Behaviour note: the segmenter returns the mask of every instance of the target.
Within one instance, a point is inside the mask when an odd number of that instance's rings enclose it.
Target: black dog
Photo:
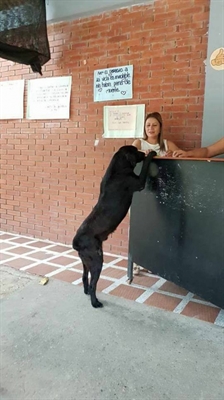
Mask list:
[[[156,153],[152,151],[146,158],[144,153],[138,150],[133,146],[122,146],[114,155],[101,182],[99,199],[92,211],[79,228],[73,240],[72,246],[78,252],[83,264],[83,278],[84,294],[90,294],[92,306],[96,308],[104,306],[98,300],[96,296],[96,288],[103,264],[103,257],[102,242],[107,240],[108,236],[115,230],[126,215],[132,202],[132,197],[134,192],[143,190],[145,186],[149,164]],[[139,176],[133,172],[136,164],[144,160],[143,165]],[[88,275],[89,271],[91,276],[90,286],[88,280]]]

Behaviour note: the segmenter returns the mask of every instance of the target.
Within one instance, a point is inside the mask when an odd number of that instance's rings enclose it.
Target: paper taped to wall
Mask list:
[[[4,81],[0,82],[0,119],[22,119],[24,115],[24,86],[25,80],[10,80],[8,81]]]
[[[144,128],[145,105],[124,105],[120,106],[104,106],[104,131],[103,138],[143,138]]]
[[[28,82],[28,89],[27,112],[27,119],[69,119],[70,113],[70,100],[72,77],[70,76],[65,76],[63,77],[58,77],[34,79]]]
[[[110,100],[129,99],[133,98],[133,88],[132,90],[133,82],[133,65],[122,66],[116,67],[97,70],[94,71],[94,102],[105,101]]]

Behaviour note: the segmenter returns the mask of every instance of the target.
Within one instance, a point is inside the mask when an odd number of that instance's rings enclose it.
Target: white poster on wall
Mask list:
[[[144,134],[145,104],[141,105],[137,105],[107,106],[104,107],[104,131],[103,138],[143,138]]]
[[[22,119],[24,115],[24,80],[11,80],[9,81],[4,81],[0,82],[0,119]]]
[[[116,67],[104,69],[96,70],[94,72],[94,102],[104,101],[111,100],[129,99],[133,98],[133,65],[128,65],[126,66]]]
[[[65,76],[63,77],[59,77],[45,78],[35,79],[28,81],[27,115],[27,119],[69,119],[70,113],[70,100],[71,90],[72,76]]]

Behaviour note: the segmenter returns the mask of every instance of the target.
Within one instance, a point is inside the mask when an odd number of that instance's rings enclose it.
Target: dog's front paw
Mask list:
[[[103,304],[102,303],[98,301],[98,299],[95,300],[97,301],[92,302],[92,306],[95,308],[102,308],[103,306]]]
[[[84,294],[89,295],[90,294],[89,289],[89,287],[84,287]]]

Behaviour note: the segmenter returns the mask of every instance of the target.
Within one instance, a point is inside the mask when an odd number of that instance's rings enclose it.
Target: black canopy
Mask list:
[[[46,13],[46,9],[45,0],[0,0],[0,57],[19,63],[29,65],[32,67],[33,72],[39,72],[42,76],[41,68],[50,58],[50,52],[47,34]]]

